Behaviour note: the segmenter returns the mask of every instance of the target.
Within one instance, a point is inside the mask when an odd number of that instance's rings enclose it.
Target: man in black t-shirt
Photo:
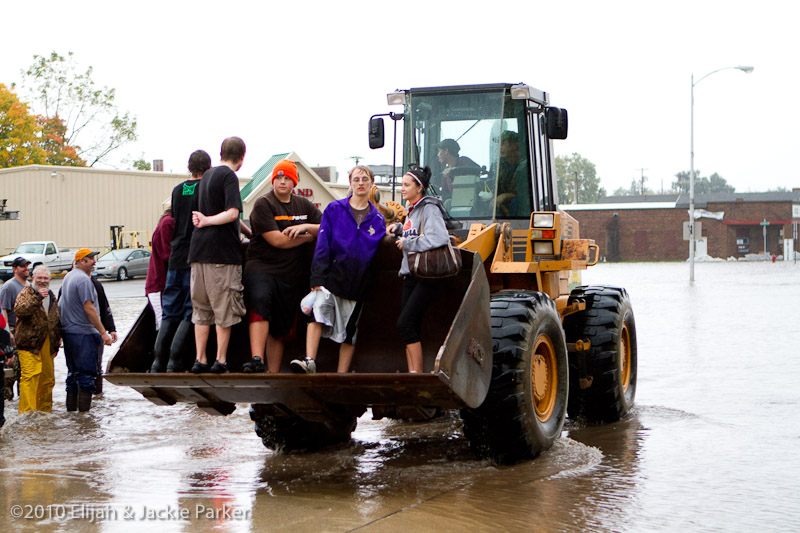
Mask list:
[[[245,312],[242,293],[242,262],[239,215],[242,211],[242,204],[236,172],[241,168],[246,150],[244,142],[239,137],[229,137],[223,141],[221,149],[221,165],[208,170],[204,175],[198,187],[198,209],[192,212],[192,221],[195,227],[190,244],[188,259],[191,269],[191,281],[192,321],[195,325],[196,362],[192,368],[192,373],[227,373],[227,352],[232,326],[240,322]],[[212,366],[207,365],[206,350],[211,325],[215,326],[217,343],[216,360]]]
[[[310,274],[309,247],[315,240],[321,219],[321,213],[317,207],[305,198],[291,194],[298,181],[297,164],[288,160],[281,160],[274,166],[272,174],[273,190],[256,200],[250,216],[253,237],[248,247],[245,268],[245,301],[249,315],[249,333],[252,359],[243,366],[243,372],[264,372],[263,357],[266,349],[268,372],[279,373],[283,355],[283,337],[291,330],[303,295],[309,290],[308,279]]]
[[[190,289],[190,276],[191,272],[188,260],[189,249],[194,226],[192,222],[192,212],[198,209],[197,188],[205,172],[211,168],[211,159],[208,153],[203,150],[197,150],[190,155],[188,166],[191,178],[179,184],[173,189],[171,197],[172,214],[175,222],[170,247],[170,253],[165,287],[162,293],[162,319],[154,349],[154,361],[150,372],[181,372],[187,370],[192,363],[186,364],[187,352],[194,358],[194,334],[191,319],[192,309]]]

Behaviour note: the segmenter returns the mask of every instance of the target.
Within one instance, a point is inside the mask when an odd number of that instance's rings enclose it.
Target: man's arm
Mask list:
[[[318,235],[319,229],[319,224],[305,223],[306,224],[301,224],[290,226],[284,229],[282,233],[292,239],[294,239],[305,233],[311,234],[314,238]]]
[[[95,327],[100,334],[104,344],[107,345],[112,345],[112,338],[106,330],[101,321],[92,301],[86,301],[83,305],[84,310],[90,323]]]
[[[291,237],[277,230],[272,230],[261,234],[264,239],[273,247],[281,249],[290,249],[312,241],[315,239],[315,235],[310,232],[310,231],[304,234],[298,235],[294,238]]]
[[[239,215],[239,208],[232,207],[215,215],[209,216],[204,215],[201,211],[192,211],[192,220],[195,227],[201,228],[214,225],[223,225],[237,220]]]
[[[95,278],[91,278],[92,282],[96,289],[98,296],[98,305],[100,309],[100,321],[108,332],[113,342],[117,342],[117,336],[115,323],[108,299],[101,283]]]
[[[245,224],[243,220],[240,220],[240,230],[243,235],[248,239],[252,237],[252,231],[250,227]]]
[[[3,308],[1,309],[4,318],[7,325],[9,324],[8,317],[7,309]],[[8,329],[11,343],[14,344],[15,341],[13,333],[11,333],[10,326],[8,326]],[[14,358],[10,357],[7,361],[9,362],[13,362]]]

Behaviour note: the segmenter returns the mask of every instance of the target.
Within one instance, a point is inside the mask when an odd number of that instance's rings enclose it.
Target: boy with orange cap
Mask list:
[[[283,355],[283,337],[289,333],[294,323],[302,296],[309,291],[310,264],[308,259],[312,253],[308,247],[315,241],[322,215],[319,209],[305,198],[292,193],[299,181],[296,163],[284,159],[275,165],[272,174],[273,190],[256,200],[250,216],[252,238],[247,250],[244,285],[245,289],[245,302],[250,319],[249,332],[252,360],[243,365],[243,372],[264,372],[263,357],[266,349],[268,372],[279,373]]]

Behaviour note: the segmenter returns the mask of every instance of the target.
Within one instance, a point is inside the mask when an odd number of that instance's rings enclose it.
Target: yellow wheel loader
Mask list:
[[[404,345],[394,325],[399,314],[402,280],[397,276],[402,255],[389,236],[381,243],[372,265],[373,282],[364,303],[351,373],[337,374],[338,344],[321,342],[316,374],[290,374],[288,361],[304,354],[305,323],[298,321],[294,339],[287,339],[283,371],[277,374],[246,374],[239,371],[250,356],[247,324],[234,325],[228,356],[229,374],[150,373],[155,335],[153,313],[146,308],[110,364],[105,378],[114,384],[131,386],[156,404],[194,403],[209,413],[228,415],[239,404],[250,404],[250,415],[265,446],[283,451],[303,451],[349,440],[358,418],[369,408],[374,418],[427,419],[444,410],[460,410],[464,434],[476,456],[507,464],[536,457],[558,438],[567,415],[593,423],[616,421],[633,407],[637,373],[636,329],[629,297],[623,288],[580,285],[579,271],[597,263],[599,248],[593,241],[580,238],[577,221],[559,209],[552,140],[567,138],[567,110],[550,106],[548,94],[521,83],[408,89],[388,94],[389,105],[402,105],[402,111],[375,115],[369,121],[369,142],[372,149],[384,146],[384,116],[401,125],[404,168],[414,165],[432,168],[431,193],[442,197],[449,231],[456,238],[462,258],[461,273],[444,281],[445,288],[425,316],[422,333],[424,373],[407,373]],[[388,221],[402,220],[406,213],[398,197],[380,203],[376,189],[374,198]],[[215,356],[213,337],[208,346],[209,362]]]

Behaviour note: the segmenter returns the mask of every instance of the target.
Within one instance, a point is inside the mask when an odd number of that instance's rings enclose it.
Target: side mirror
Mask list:
[[[369,145],[371,149],[383,148],[384,144],[384,123],[382,118],[373,116],[369,122]]]
[[[546,124],[547,134],[550,139],[562,140],[567,138],[568,126],[568,121],[567,110],[565,109],[554,107],[548,107],[546,111]]]

